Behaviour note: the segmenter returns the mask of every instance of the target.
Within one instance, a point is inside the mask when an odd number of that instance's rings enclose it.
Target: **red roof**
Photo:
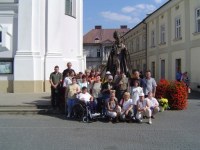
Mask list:
[[[127,28],[124,28],[122,29],[93,29],[89,31],[89,32],[84,35],[83,39],[83,43],[86,44],[90,44],[95,43],[95,39],[100,41],[98,42],[101,43],[102,43],[106,41],[110,41],[112,42],[114,41],[113,34],[116,31],[118,31],[121,36],[122,36],[131,29]]]

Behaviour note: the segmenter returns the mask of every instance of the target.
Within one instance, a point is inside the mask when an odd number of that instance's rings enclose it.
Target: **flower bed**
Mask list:
[[[168,102],[170,109],[178,110],[182,110],[187,108],[188,102],[187,103],[188,93],[187,88],[185,84],[182,82],[174,81],[168,82],[170,81],[164,80],[162,78],[158,84],[156,93],[156,97],[157,99],[166,98],[168,99]]]

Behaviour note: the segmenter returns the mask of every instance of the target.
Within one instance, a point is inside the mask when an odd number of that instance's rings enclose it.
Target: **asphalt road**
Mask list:
[[[91,123],[83,123],[75,121],[71,121],[67,120],[62,116],[23,115],[0,115],[0,150],[80,150],[123,150],[127,149],[132,150],[158,150],[162,149],[167,150],[200,150],[200,139],[199,141],[200,133],[200,100],[194,99],[189,101],[189,105],[187,110],[179,111],[166,111],[158,114],[154,120],[152,125],[150,125],[145,122],[141,124],[131,123],[120,123],[114,124],[110,122],[108,123],[99,121]]]

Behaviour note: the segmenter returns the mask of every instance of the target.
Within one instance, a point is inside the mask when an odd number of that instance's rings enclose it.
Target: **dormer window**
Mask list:
[[[95,43],[99,43],[100,42],[99,38],[96,37],[94,41]]]

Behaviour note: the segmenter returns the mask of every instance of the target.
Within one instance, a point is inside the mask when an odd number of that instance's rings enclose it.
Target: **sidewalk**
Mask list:
[[[50,93],[0,93],[0,106],[10,106],[14,105],[12,106],[34,105],[50,105]]]

